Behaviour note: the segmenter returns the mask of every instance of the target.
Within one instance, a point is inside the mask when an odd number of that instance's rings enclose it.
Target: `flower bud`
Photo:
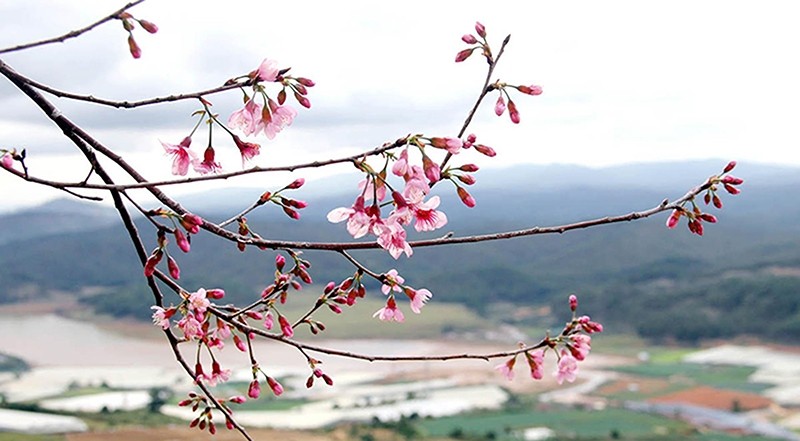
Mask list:
[[[307,87],[313,87],[315,86],[315,82],[309,79],[301,77],[297,78],[296,77],[296,81],[301,84]]]
[[[492,157],[496,156],[496,152],[493,148],[480,144],[475,144],[474,146],[475,150],[484,155],[488,157]]]
[[[144,269],[144,274],[146,277],[150,277],[154,274],[156,265],[159,263],[163,256],[163,251],[159,248],[154,251],[148,258],[145,264]]]
[[[180,229],[176,228],[174,232],[175,239],[178,246],[184,253],[188,253],[190,250],[190,243],[186,236]]]
[[[572,312],[576,311],[578,305],[578,301],[577,297],[573,294],[572,293],[569,297],[569,305]]]
[[[726,183],[724,186],[725,189],[729,194],[736,195],[740,193],[740,190],[735,187],[734,187],[731,185]]]
[[[285,265],[286,261],[285,257],[282,255],[278,254],[275,259],[275,263],[277,271],[282,272],[283,269]]]
[[[458,180],[466,185],[471,185],[475,184],[476,180],[473,175],[466,174],[464,175],[455,175],[455,176]]]
[[[714,206],[718,209],[722,209],[723,205],[720,198],[716,195],[715,194],[712,198],[712,202]]]
[[[283,315],[279,315],[278,318],[279,324],[281,328],[282,333],[285,338],[289,338],[293,337],[293,329],[291,325],[288,321]]]
[[[541,87],[536,85],[533,85],[529,86],[518,86],[517,89],[522,93],[535,96],[538,95],[542,94],[543,91]]]
[[[278,100],[278,104],[282,105],[285,103],[287,96],[285,89],[282,89],[278,94],[277,98]]]
[[[744,181],[741,179],[733,176],[727,175],[722,180],[723,184],[738,185],[742,184]]]
[[[475,29],[477,33],[480,37],[485,38],[486,36],[485,26],[479,22],[476,22],[475,27]]]
[[[158,29],[158,27],[153,23],[146,20],[138,20],[143,29],[144,29],[149,33],[153,34],[157,33]]]
[[[298,178],[291,183],[285,188],[289,189],[297,189],[303,186],[305,182],[304,178]]]
[[[476,204],[475,199],[462,187],[457,187],[457,193],[462,202],[468,207],[473,208]]]
[[[730,161],[726,166],[723,171],[723,173],[727,173],[733,170],[737,164],[736,161]]]
[[[311,106],[310,100],[304,96],[296,92],[294,94],[295,99],[297,100],[299,104],[306,108],[310,108]]]
[[[503,97],[501,93],[496,102],[495,107],[494,109],[497,116],[501,116],[505,110],[506,109],[506,105]]]
[[[681,212],[683,211],[675,209],[671,214],[667,220],[666,225],[667,227],[671,229],[675,227],[683,213]]]
[[[171,277],[176,280],[180,279],[180,269],[176,261],[170,256],[168,256],[168,269]]]
[[[466,172],[475,172],[479,170],[479,167],[475,164],[465,164],[461,166],[460,165],[459,170]]]
[[[515,124],[519,124],[520,120],[520,116],[515,104],[513,101],[509,100],[508,104],[508,108],[511,121]]]
[[[300,218],[300,213],[295,210],[291,208],[287,207],[283,206],[285,207],[282,207],[285,214],[291,218],[297,220]]]
[[[462,62],[469,58],[473,52],[475,48],[469,48],[471,49],[466,49],[461,51],[457,53],[455,60],[455,62]]]
[[[271,377],[267,376],[267,382],[274,394],[274,395],[279,396],[284,392],[284,390],[281,384]]]
[[[476,44],[477,40],[475,36],[471,34],[464,34],[461,38],[464,43],[469,44]]]
[[[260,395],[260,384],[257,379],[254,379],[250,384],[248,388],[248,396],[253,399],[258,399]]]
[[[128,43],[130,52],[134,59],[137,59],[141,57],[141,50],[132,35],[129,35],[128,39]]]
[[[216,288],[214,289],[210,289],[206,290],[206,297],[210,299],[214,299],[217,300],[222,299],[225,295],[225,293],[223,289]]]

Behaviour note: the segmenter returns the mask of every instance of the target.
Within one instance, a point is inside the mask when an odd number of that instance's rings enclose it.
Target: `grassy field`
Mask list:
[[[729,389],[750,392],[759,392],[767,389],[770,385],[748,382],[749,376],[754,372],[755,368],[743,366],[728,366],[673,362],[657,363],[650,363],[615,368],[619,372],[640,376],[649,377],[666,378],[676,383],[686,384],[686,386],[705,385],[717,388]]]
[[[326,329],[323,334],[327,338],[402,338],[406,339],[437,338],[448,332],[480,331],[489,328],[490,324],[463,305],[450,303],[435,302],[435,296],[422,310],[422,314],[414,314],[404,299],[398,296],[398,305],[405,315],[405,323],[383,322],[373,317],[374,312],[383,307],[385,301],[374,296],[359,300],[352,308],[343,307],[343,314],[336,315],[325,306],[315,313],[313,319],[324,322]],[[301,316],[307,309],[301,308],[302,302],[290,302],[286,305],[279,305],[280,312],[290,318]],[[307,326],[300,326],[294,334],[299,337],[307,337],[311,335]]]
[[[692,433],[692,428],[684,423],[657,416],[616,409],[597,411],[591,411],[568,409],[553,409],[544,411],[527,410],[482,412],[437,419],[424,420],[419,423],[420,430],[427,436],[446,437],[462,433],[464,438],[473,437],[495,438],[499,440],[519,440],[518,433],[521,429],[544,426],[553,429],[559,437],[606,438],[613,432],[624,438],[633,439],[652,436],[669,435],[683,436]]]

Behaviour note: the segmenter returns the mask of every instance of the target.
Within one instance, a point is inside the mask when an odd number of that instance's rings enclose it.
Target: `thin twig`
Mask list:
[[[83,28],[75,30],[59,36],[47,39],[7,48],[0,49],[0,54],[13,52],[54,43],[61,43],[69,39],[75,38],[83,34],[108,21],[116,19],[120,14],[133,7],[145,1],[146,0],[137,0],[132,2],[131,2],[121,8],[99,20]]]

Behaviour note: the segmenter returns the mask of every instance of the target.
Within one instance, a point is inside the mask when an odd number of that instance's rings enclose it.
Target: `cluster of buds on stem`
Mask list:
[[[578,299],[573,293],[569,298],[569,306],[572,313],[572,320],[566,324],[561,333],[555,338],[547,337],[539,347],[522,351],[529,367],[531,377],[536,380],[542,379],[544,358],[547,351],[553,351],[558,359],[557,368],[554,374],[558,383],[562,385],[563,381],[572,382],[577,378],[578,368],[578,362],[585,360],[591,350],[591,338],[589,334],[603,332],[603,326],[599,323],[592,321],[589,316],[577,316]],[[509,380],[514,378],[514,369],[519,352],[503,363],[494,368]]]
[[[471,47],[460,51],[456,54],[455,62],[462,62],[469,58],[475,50],[480,49],[490,66],[494,61],[491,50],[486,39],[486,30],[484,25],[479,22],[475,22],[475,30],[477,37],[472,34],[464,34],[460,39]]]
[[[116,18],[120,20],[124,28],[128,33],[128,38],[127,40],[130,52],[133,58],[137,59],[141,57],[141,50],[134,38],[133,31],[135,28],[135,24],[138,23],[147,33],[154,34],[158,31],[158,27],[152,22],[142,19],[138,19],[134,17],[128,12],[121,12]]]
[[[194,392],[188,392],[188,398],[183,400],[178,403],[178,407],[191,407],[192,411],[196,411],[202,406],[203,408],[198,416],[190,422],[190,427],[196,427],[202,430],[208,429],[212,435],[216,433],[216,427],[213,421],[212,411],[212,405],[207,397],[199,395]],[[247,401],[244,396],[232,396],[226,399],[217,399],[217,401],[229,414],[233,414],[233,411],[228,404],[241,404]],[[232,430],[236,427],[226,414],[226,421],[225,425],[228,430]]]
[[[718,193],[719,186],[721,187],[728,193],[732,195],[736,195],[740,193],[740,189],[736,187],[745,181],[729,174],[736,166],[736,161],[731,161],[725,167],[720,175],[715,175],[710,177],[702,187],[706,189],[703,198],[705,206],[712,205],[717,209],[721,209],[723,205]],[[716,216],[703,212],[695,201],[693,196],[674,209],[668,218],[666,224],[668,228],[672,229],[677,225],[682,217],[688,218],[687,227],[693,233],[702,236],[704,232],[703,222],[710,223],[717,223]]]

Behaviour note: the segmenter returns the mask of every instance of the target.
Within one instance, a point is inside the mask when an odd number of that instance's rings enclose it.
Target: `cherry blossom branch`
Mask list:
[[[34,177],[28,173],[11,168],[2,168],[6,171],[28,182],[34,183],[50,187],[67,193],[75,197],[86,200],[97,201],[103,201],[102,197],[85,195],[76,192],[70,189],[72,187],[80,187],[80,185],[63,185],[63,183],[56,182]]]
[[[150,181],[143,179],[131,184],[100,184],[84,182],[60,182],[37,179],[30,181],[58,188],[79,188],[103,190],[109,190],[146,189],[174,185],[187,184],[204,181],[223,180],[253,173],[290,172],[310,168],[316,168],[345,163],[353,163],[365,157],[374,156],[405,145],[408,137],[402,137],[393,142],[350,156],[319,161],[314,161],[286,166],[264,167],[255,166],[247,169],[232,172],[161,181]],[[0,59],[0,72],[4,65]]]
[[[127,10],[145,1],[146,0],[137,0],[127,4],[121,8],[99,20],[85,27],[75,30],[69,32],[60,36],[15,46],[6,48],[0,48],[0,54],[13,52],[54,43],[61,43],[69,39],[75,38],[107,22],[118,18],[118,16]]]
[[[211,95],[239,88],[252,84],[251,80],[244,82],[238,82],[234,84],[228,84],[200,91],[151,98],[135,101],[121,100],[123,101],[100,98],[90,95],[82,95],[60,90],[28,78],[24,80],[31,86],[60,98],[64,98],[117,108],[129,109],[151,105],[193,99],[198,99],[204,96]]]

